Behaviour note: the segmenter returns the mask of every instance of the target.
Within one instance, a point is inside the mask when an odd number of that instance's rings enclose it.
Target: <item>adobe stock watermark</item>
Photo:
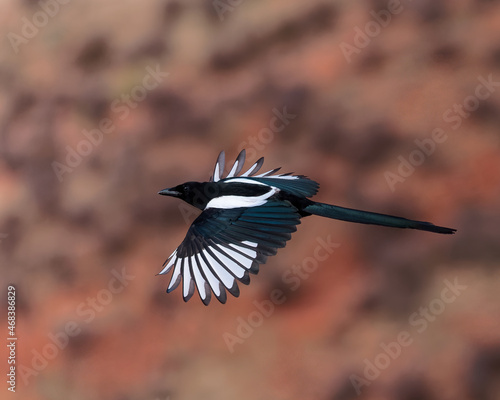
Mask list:
[[[344,41],[339,44],[340,48],[347,62],[351,63],[353,55],[361,53],[362,49],[366,48],[371,42],[375,38],[381,34],[382,30],[388,26],[394,17],[404,11],[404,7],[401,0],[389,0],[387,3],[387,7],[378,11],[372,10],[370,12],[372,19],[364,25],[363,29],[358,26],[354,27],[354,32],[353,43],[351,44]],[[406,0],[406,2],[410,2],[413,0]]]
[[[363,387],[368,387],[386,370],[390,367],[391,363],[402,355],[404,349],[411,345],[414,341],[415,336],[424,332],[446,309],[447,305],[452,304],[469,286],[460,284],[456,276],[452,282],[446,278],[443,282],[443,287],[439,296],[430,301],[427,306],[422,306],[416,311],[411,314],[408,319],[408,323],[412,329],[399,332],[394,341],[388,343],[380,342],[381,351],[376,356],[371,359],[365,358],[363,362],[364,364],[363,376],[351,373],[350,380],[358,396],[361,394]]]
[[[291,121],[295,119],[298,115],[287,112],[287,106],[284,106],[281,111],[275,108],[271,109],[273,115],[269,121],[268,126],[261,129],[254,135],[250,136],[238,146],[238,150],[246,149],[246,154],[248,159],[254,159],[258,158],[260,153],[274,140],[276,134],[284,131]]]
[[[212,4],[221,22],[226,18],[225,14],[227,13],[231,13],[240,5],[245,1],[243,0],[212,0]]]
[[[81,164],[82,160],[90,154],[94,149],[102,143],[104,136],[114,131],[116,127],[112,119],[106,117],[99,120],[98,127],[88,130],[83,128],[82,133],[86,139],[81,139],[74,150],[70,145],[65,147],[66,152],[65,163],[57,161],[52,161],[52,168],[60,183],[64,180],[64,175],[73,171]],[[131,109],[135,109],[141,101],[147,97],[148,92],[158,87],[160,84],[170,73],[160,71],[159,63],[154,70],[151,66],[146,67],[146,74],[143,78],[141,83],[133,87],[129,92],[114,100],[110,104],[110,108],[112,113],[116,114],[119,120],[123,120],[127,118]]]
[[[275,311],[276,306],[285,303],[287,299],[285,292],[280,289],[273,289],[269,294],[269,298],[261,301],[255,300],[253,303],[255,310],[251,312],[244,318],[240,316],[236,318],[236,328],[234,332],[224,332],[222,337],[229,351],[233,353],[236,345],[240,345],[244,343],[246,339],[250,338],[258,327],[262,325],[265,319],[270,318]],[[308,279],[318,268],[320,264],[328,259],[340,245],[331,241],[331,237],[327,235],[326,239],[319,237],[316,239],[317,243],[312,256],[305,257],[300,263],[293,265],[284,272],[281,277],[283,284],[287,286],[290,291],[295,291],[301,286],[302,282]]]
[[[21,17],[21,25],[19,33],[12,32],[8,32],[7,37],[15,54],[19,53],[19,49],[21,45],[25,45],[32,39],[37,36],[41,29],[42,29],[47,25],[51,18],[54,18],[60,12],[61,6],[68,4],[72,0],[41,0],[37,2],[39,10],[34,13],[30,19],[25,16]]]
[[[121,271],[113,270],[111,272],[112,278],[109,280],[106,288],[102,289],[93,297],[89,297],[78,305],[75,310],[76,317],[83,322],[78,322],[74,320],[68,321],[60,331],[54,333],[48,332],[48,340],[44,346],[40,349],[31,349],[32,357],[30,365],[19,365],[19,373],[23,382],[27,387],[31,378],[36,376],[48,366],[49,361],[53,360],[68,346],[70,339],[79,335],[82,331],[82,327],[91,323],[112,301],[115,295],[123,291],[136,276],[126,274],[125,267]]]
[[[435,128],[429,137],[422,139],[416,139],[414,142],[416,148],[409,153],[407,157],[401,155],[396,158],[399,162],[395,172],[386,170],[384,173],[384,177],[391,191],[395,192],[396,184],[405,182],[415,171],[417,167],[421,166],[435,151],[438,145],[446,142],[449,136],[443,128]],[[479,108],[481,101],[484,101],[492,95],[500,85],[500,81],[493,80],[493,75],[489,74],[487,78],[480,76],[476,77],[479,82],[476,86],[473,94],[466,96],[460,104],[456,103],[442,114],[443,121],[451,125],[453,131],[457,130],[462,124],[464,119],[470,118],[468,117]]]
[[[246,159],[256,159],[265,148],[269,144],[274,140],[276,133],[283,132],[290,122],[298,116],[287,111],[287,106],[283,106],[281,111],[276,108],[272,109],[272,116],[267,126],[261,129],[254,135],[250,136],[238,145],[238,151],[246,149]],[[219,188],[216,184],[211,185],[206,185],[203,192],[200,191],[195,194],[195,204],[202,204],[212,198],[217,196]],[[189,225],[191,220],[195,217],[199,215],[199,210],[182,201],[178,206],[179,211],[184,219],[185,223]],[[227,165],[224,168],[224,177],[229,171]]]

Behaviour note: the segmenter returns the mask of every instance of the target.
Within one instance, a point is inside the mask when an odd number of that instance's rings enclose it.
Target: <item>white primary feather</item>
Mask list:
[[[197,264],[206,277],[211,288],[218,298],[221,294],[220,282],[219,281],[212,272],[207,266],[202,257],[196,257],[197,259]]]
[[[185,298],[189,296],[192,294],[191,287],[194,283],[191,276],[191,272],[189,267],[187,258],[183,258],[183,289],[183,295]]]
[[[245,275],[245,270],[237,264],[232,261],[227,257],[215,248],[211,248],[215,256],[220,260],[223,265],[230,269],[230,270],[236,277],[241,278]]]
[[[203,254],[204,254],[209,265],[213,268],[214,272],[219,278],[222,282],[225,287],[229,289],[233,286],[235,279],[226,269],[222,266],[205,250],[203,250]]]
[[[178,258],[177,257],[173,273],[168,287],[167,290],[171,290],[179,284],[179,281],[181,277],[181,263],[182,259]]]
[[[166,274],[172,267],[175,261],[175,256],[177,252],[177,248],[170,256],[167,260],[169,260],[168,261],[162,271],[159,272],[159,274]]]
[[[261,158],[249,168],[249,170],[242,174],[241,175],[242,177],[249,176],[250,176],[254,174],[261,168],[264,161],[264,159],[263,157]]]
[[[253,262],[253,260],[237,252],[226,247],[223,248],[224,252],[242,265],[245,268],[249,270]]]
[[[257,255],[256,251],[248,249],[248,248],[241,246],[239,246],[233,243],[228,244],[233,247],[242,253],[243,253],[254,259]],[[246,242],[241,242],[244,243]]]
[[[215,165],[213,179],[214,183],[222,179],[224,169],[225,165],[225,154],[223,150],[219,155]]]
[[[201,298],[204,300],[207,298],[207,294],[206,287],[207,283],[206,282],[201,274],[200,269],[194,255],[190,257],[191,261],[191,265],[193,270],[194,279],[199,293]]]

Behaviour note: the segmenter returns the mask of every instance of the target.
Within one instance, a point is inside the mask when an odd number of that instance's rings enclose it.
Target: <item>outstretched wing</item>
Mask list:
[[[257,274],[260,264],[265,263],[268,256],[276,254],[278,248],[284,247],[300,222],[300,216],[295,207],[286,201],[269,200],[265,204],[253,207],[235,208],[206,208],[192,224],[184,240],[167,260],[160,274],[165,274],[174,269],[166,292],[171,292],[182,282],[183,297],[186,302],[192,297],[196,286],[201,299],[206,306],[210,303],[212,291],[221,303],[226,302],[226,290],[234,296],[239,296],[238,280],[245,285],[250,283],[249,273]]]
[[[258,175],[255,175],[261,168],[264,162],[263,156],[256,162],[244,173],[238,176],[242,169],[246,158],[246,153],[244,148],[239,154],[233,166],[225,178],[223,176],[225,165],[225,154],[223,151],[220,153],[214,168],[214,173],[210,181],[236,182],[240,179],[257,182],[272,186],[297,196],[311,197],[317,193],[319,187],[318,183],[302,175],[293,175],[292,173],[276,174],[281,168],[277,168]]]

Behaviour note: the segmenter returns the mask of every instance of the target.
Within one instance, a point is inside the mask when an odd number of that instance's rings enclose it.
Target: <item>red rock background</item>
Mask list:
[[[472,98],[482,78],[500,82],[500,3],[495,1],[267,1],[70,1],[23,1],[0,4],[0,194],[2,297],[7,298],[7,284],[14,284],[17,292],[17,394],[12,395],[4,382],[1,398],[44,399],[178,400],[191,399],[500,399],[500,167],[500,92],[497,85],[479,92],[483,100]],[[279,166],[321,181],[320,201],[420,219],[459,229],[455,236],[360,225],[318,218],[305,219],[290,244],[267,262],[249,286],[240,285],[242,294],[223,305],[214,300],[207,308],[196,297],[184,304],[179,290],[165,294],[169,276],[155,276],[167,256],[178,246],[195,214],[175,200],[157,196],[157,191],[184,181],[208,179],[220,149],[232,160],[246,146],[251,162],[265,155],[267,170]],[[436,128],[443,129],[443,140],[407,178],[390,188],[384,174],[392,172],[417,149],[415,140],[429,139]],[[320,238],[340,244],[332,254],[299,280],[298,289],[282,278],[313,256]],[[149,67],[169,74],[141,100],[124,107],[123,96],[137,93]],[[264,135],[276,108],[297,115],[282,131]],[[279,288],[287,299],[262,318],[255,304],[268,304],[272,290]],[[387,361],[383,348],[406,331],[411,342]],[[230,352],[223,334],[237,335],[240,324],[249,320],[254,326]],[[67,165],[68,151],[88,151],[58,179],[53,162]],[[84,132],[101,126],[112,129],[95,145],[86,148]],[[446,280],[466,287],[447,305],[440,300]],[[453,108],[465,102],[474,110],[460,118]],[[425,322],[417,314],[430,305],[437,311]],[[346,59],[341,47],[356,43],[362,45]],[[130,278],[123,287],[112,279],[123,270]],[[352,383],[353,376],[365,379],[359,397]],[[368,362],[383,366],[376,377],[365,369]],[[2,369],[7,370],[7,348],[1,347]],[[373,13],[386,17],[382,28]],[[395,3],[397,14],[386,14]],[[367,28],[372,36],[360,37]]]

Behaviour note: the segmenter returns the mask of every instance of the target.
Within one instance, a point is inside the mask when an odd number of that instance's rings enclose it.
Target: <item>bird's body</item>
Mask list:
[[[220,154],[216,163],[213,177],[207,182],[189,182],[158,192],[163,195],[178,197],[203,211],[189,228],[185,239],[166,261],[160,275],[174,269],[167,292],[174,290],[182,280],[183,296],[185,301],[190,299],[196,287],[204,304],[208,306],[212,293],[224,304],[226,300],[226,290],[235,296],[239,295],[238,281],[249,284],[249,273],[257,274],[260,264],[265,263],[268,256],[276,254],[278,248],[284,247],[303,217],[316,215],[353,222],[403,228],[409,228],[447,234],[454,233],[454,229],[437,226],[429,223],[381,214],[357,210],[316,202],[309,199],[318,192],[319,184],[301,175],[275,174],[280,168],[256,175],[263,163],[263,158],[259,159],[249,170],[240,175],[245,159],[244,149],[239,155],[226,177],[222,179],[225,162],[224,151]]]

